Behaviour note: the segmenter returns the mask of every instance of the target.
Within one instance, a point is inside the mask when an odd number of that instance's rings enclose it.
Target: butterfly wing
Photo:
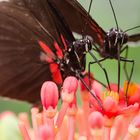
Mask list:
[[[93,38],[94,43],[96,43],[100,46],[103,46],[104,36],[105,38],[105,33],[103,29],[97,24],[95,20],[91,18],[91,17],[87,12],[78,2],[79,1],[73,0],[52,0],[57,6],[60,10],[65,18],[71,29],[73,31],[80,34],[89,35]]]
[[[129,42],[136,42],[140,41],[140,33],[136,33],[138,34],[130,35],[128,41]]]
[[[54,1],[59,9],[60,9],[64,16],[67,22],[73,31],[80,34],[84,34],[82,32],[87,35],[90,35],[93,39],[93,41],[99,45],[101,48],[103,45],[103,43],[105,36],[106,33],[105,32],[87,12],[78,2],[77,0],[51,0]],[[138,33],[139,34],[130,35],[129,38],[128,42],[136,42],[140,40],[140,34]]]
[[[74,41],[75,40],[70,29],[65,20],[63,16],[62,16],[60,12],[61,12],[59,8],[59,11],[57,7],[56,8],[56,3],[51,0],[10,0],[11,3],[17,5],[19,7],[24,7],[28,9],[40,23],[52,36],[53,37],[55,37],[54,40],[61,44],[60,33],[61,32],[66,39],[70,42]]]
[[[40,98],[38,93],[40,92],[40,87],[44,81],[51,79],[51,74],[48,68],[47,64],[44,63],[40,61],[40,54],[42,50],[39,46],[37,41],[40,39],[45,40],[45,37],[50,38],[41,33],[41,30],[32,17],[25,9],[21,9],[15,6],[8,3],[0,3],[0,74],[0,89],[1,93],[0,94],[3,96],[7,96],[12,98],[16,98],[22,100],[26,100],[30,102],[34,102],[35,100]]]
[[[40,18],[26,7],[22,5],[22,6],[17,5],[17,3],[9,2],[0,2],[0,74],[0,95],[21,100],[27,101],[32,103],[40,100],[40,88],[43,82],[47,80],[55,80],[52,78],[57,78],[61,75],[57,65],[51,63],[51,66],[47,63],[42,60],[42,55],[44,59],[48,55],[53,61],[53,57],[57,57],[58,53],[60,54],[61,49],[65,50],[63,45],[58,32],[58,27],[63,25],[58,21],[58,25],[57,27],[54,23],[55,18],[52,19],[53,13],[44,13],[44,15],[40,15],[40,17],[47,17],[47,22],[43,23],[43,19]],[[64,38],[67,34],[67,30],[66,32],[64,28],[65,34],[62,29],[62,31]],[[41,43],[46,45],[46,49],[42,49],[43,45]],[[56,43],[59,44],[60,48],[54,44]],[[22,2],[21,0],[16,2]],[[52,55],[50,56],[50,51]],[[49,31],[45,29],[49,29]],[[47,52],[43,51],[47,50]],[[60,32],[61,34],[61,29]],[[54,40],[55,37],[55,42]],[[61,79],[56,79],[59,80]],[[45,57],[44,56],[45,53]],[[58,75],[59,72],[59,76]]]

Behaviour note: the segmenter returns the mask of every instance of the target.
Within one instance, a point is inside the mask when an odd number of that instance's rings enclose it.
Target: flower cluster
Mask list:
[[[80,85],[80,95],[81,105],[77,105],[76,95],[78,87],[78,80],[74,77],[70,76],[65,79],[63,85],[60,95],[59,94],[57,85],[54,82],[48,81],[43,84],[41,90],[41,101],[43,108],[40,110],[35,107],[31,109],[32,128],[30,127],[28,118],[26,113],[20,113],[18,118],[19,122],[18,125],[22,136],[24,140],[121,140],[140,140],[140,85],[134,83],[130,83],[127,89],[127,82],[125,82],[123,87],[119,89],[119,93],[117,93],[119,87],[115,84],[110,84],[111,90],[104,89],[102,85],[96,81],[91,81],[90,84],[91,89],[90,93],[81,82]],[[88,86],[89,82],[87,76],[83,80]],[[59,98],[61,98],[60,109],[58,109],[58,104]],[[100,102],[100,103],[94,98],[95,96]]]

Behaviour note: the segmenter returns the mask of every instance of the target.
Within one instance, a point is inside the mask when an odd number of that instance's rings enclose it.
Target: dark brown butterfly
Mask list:
[[[85,39],[75,40],[69,27],[65,21],[61,13],[56,7],[55,3],[50,0],[11,0],[7,2],[0,2],[0,74],[0,95],[8,97],[26,101],[34,103],[40,100],[40,88],[44,81],[51,80],[55,82],[60,86],[65,77],[72,75],[77,77],[81,79],[82,73],[85,69],[85,56],[87,52],[91,49],[91,43],[89,39]]]
[[[31,102],[35,102],[40,99],[39,94],[42,83],[47,80],[52,80],[61,85],[61,83],[66,76],[71,75],[81,74],[85,67],[85,52],[87,52],[86,47],[87,45],[89,50],[91,49],[90,40],[85,38],[77,41],[76,42],[73,36],[71,30],[81,34],[83,33],[83,28],[86,24],[86,29],[83,34],[92,36],[93,40],[93,44],[96,43],[102,48],[104,47],[104,42],[106,34],[103,30],[89,15],[79,3],[75,0],[56,0],[11,0],[7,2],[0,2],[0,74],[0,87],[1,95],[26,101]],[[101,49],[96,48],[99,53]],[[73,22],[73,19],[75,20],[78,22]]]

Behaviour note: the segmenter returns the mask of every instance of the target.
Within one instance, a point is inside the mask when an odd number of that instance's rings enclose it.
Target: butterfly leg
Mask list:
[[[99,100],[99,96],[98,98],[95,93],[94,94],[94,90],[93,92],[85,82],[83,79],[83,76],[82,78],[78,71],[76,71],[76,77],[78,77],[78,78],[85,87],[93,97],[94,98],[95,98],[98,104],[101,108],[103,110],[104,110],[103,107],[103,106],[100,99]]]
[[[127,62],[128,58],[128,48],[129,50],[128,45],[125,46],[124,47],[121,51],[122,52],[126,51],[125,52],[125,57],[123,58],[124,64],[123,68],[124,68],[125,75],[127,79],[128,83],[127,82],[126,94],[126,98],[127,96],[128,89],[132,76],[135,63],[134,60],[130,60],[128,61],[132,63],[132,67],[130,73],[130,77],[127,70],[127,64],[128,60]]]
[[[103,71],[105,75],[107,82],[109,90],[111,90],[110,85],[110,84],[107,72],[105,68],[104,68],[100,62],[105,61],[108,57],[103,58],[98,60],[94,54],[90,52],[89,52],[92,57],[94,60],[95,61],[89,62],[88,67],[88,73],[90,73],[90,68],[92,64],[97,63]]]
[[[90,78],[93,80],[97,81],[99,83],[104,87],[107,88],[107,86],[105,84],[94,77],[95,78],[91,77],[90,70],[90,65],[87,66],[89,66],[88,70],[88,74],[89,84],[91,87],[91,83]],[[92,47],[92,50],[96,52],[97,53],[101,52],[100,51],[98,47],[97,45],[96,47],[96,44],[92,42],[92,43],[94,47]]]
[[[118,88],[117,92],[119,93],[120,89],[120,77],[121,67],[120,60],[120,56],[121,50],[120,52],[120,47],[118,47],[118,52],[117,56],[118,64]]]
[[[128,81],[129,79],[129,78],[126,65],[128,63],[124,62],[123,68],[125,73],[125,75],[127,79]],[[129,58],[128,57],[128,45],[126,45],[123,50],[124,52],[125,50],[125,59]]]
[[[90,88],[91,86],[91,79],[93,82],[93,80],[98,82],[99,83],[104,87],[107,88],[107,86],[102,82],[94,77],[91,76],[90,71],[89,69],[88,72],[82,75],[84,77],[88,76],[89,86]]]
[[[127,78],[128,81],[126,89],[126,96],[125,94],[126,98],[127,101],[127,97],[129,85],[131,80],[134,68],[135,62],[133,59],[127,59],[127,57],[121,57],[120,60],[124,62],[124,69],[125,73],[127,73],[126,76],[127,74],[128,77]],[[126,66],[127,63],[131,63],[132,65],[130,73],[130,75],[128,76],[128,72],[127,71]],[[126,50],[126,52],[127,52],[127,51]],[[126,56],[127,56],[127,55],[126,54]]]

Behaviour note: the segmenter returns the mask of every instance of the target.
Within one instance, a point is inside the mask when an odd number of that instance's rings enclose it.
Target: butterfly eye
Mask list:
[[[80,39],[80,43],[83,44],[84,42],[84,40],[82,39]]]
[[[116,38],[116,31],[112,30],[110,30],[110,32],[108,34],[108,38],[110,41],[114,41]]]

